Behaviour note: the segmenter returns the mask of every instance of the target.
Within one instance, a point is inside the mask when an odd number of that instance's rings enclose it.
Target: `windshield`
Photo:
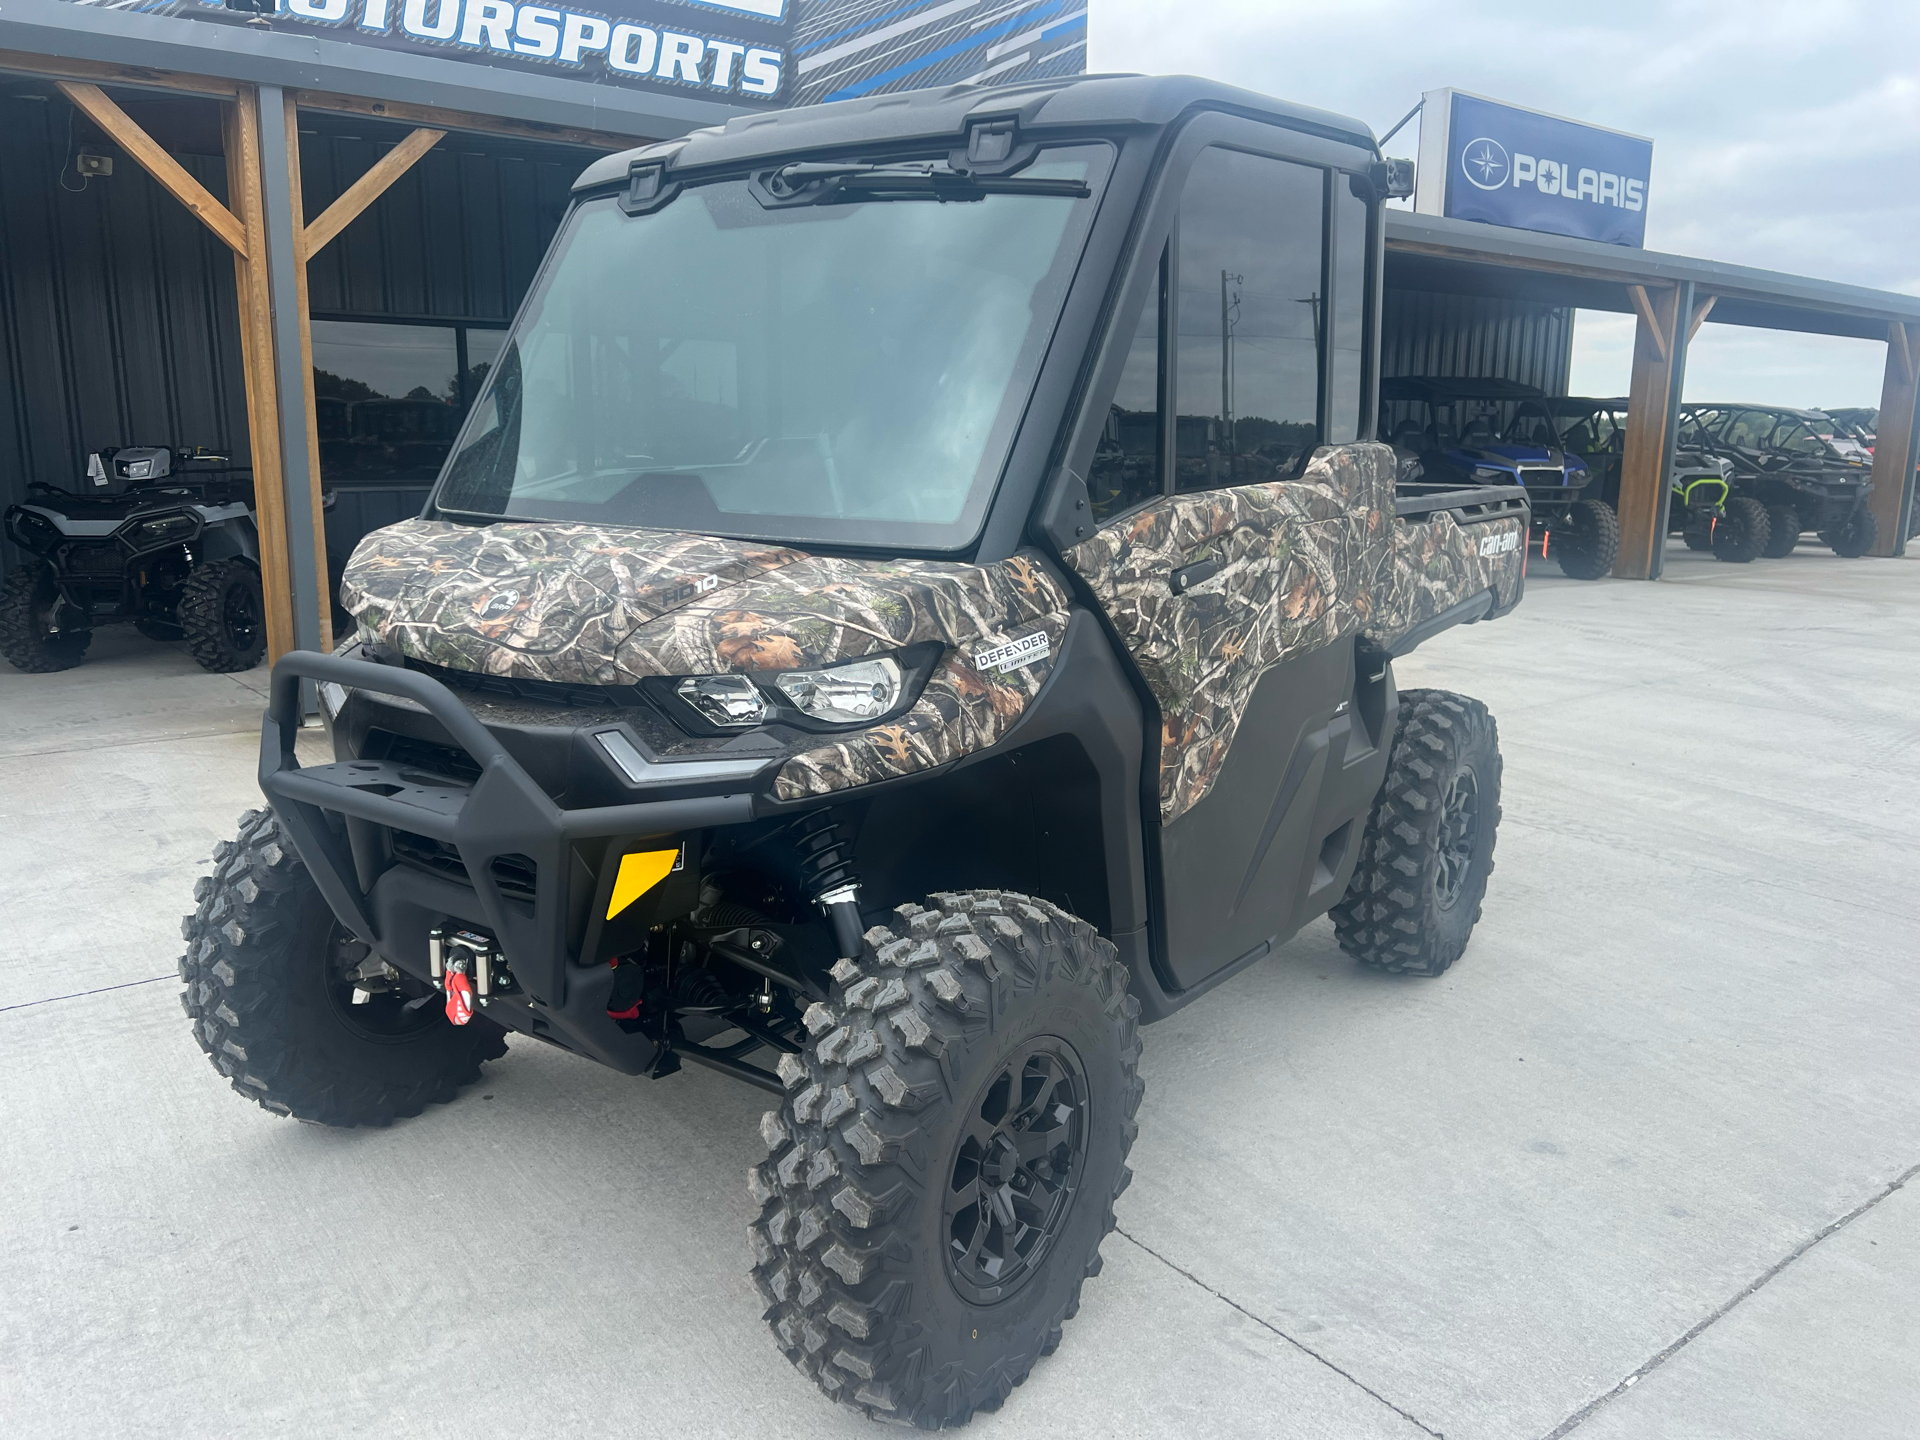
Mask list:
[[[693,187],[653,214],[627,218],[610,197],[577,207],[449,461],[435,503],[441,511],[668,529],[785,541],[937,549],[961,547],[977,532],[1081,248],[1097,199],[1010,193],[947,201],[904,198],[764,209],[742,178]],[[1096,197],[1112,151],[1105,144],[1048,149],[1020,177],[1085,181]]]

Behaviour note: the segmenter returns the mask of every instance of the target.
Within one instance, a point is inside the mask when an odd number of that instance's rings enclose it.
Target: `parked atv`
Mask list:
[[[1620,535],[1615,507],[1600,496],[1586,463],[1563,448],[1544,393],[1535,387],[1501,379],[1443,379],[1404,377],[1381,382],[1381,438],[1392,443],[1405,471],[1462,484],[1525,486],[1535,527],[1530,542],[1551,553],[1567,576],[1590,581],[1612,573]]]
[[[998,1406],[1062,1340],[1125,1188],[1142,1092],[1139,1031],[1255,963],[1320,914],[1359,963],[1393,974],[1436,976],[1458,961],[1480,916],[1501,808],[1501,752],[1485,706],[1442,690],[1396,691],[1392,661],[1442,629],[1503,615],[1521,600],[1528,503],[1518,487],[1397,482],[1388,446],[1318,441],[1374,432],[1375,397],[1358,384],[1321,410],[1319,346],[1377,312],[1382,202],[1410,187],[1363,126],[1203,81],[1125,77],[950,88],[759,116],[595,162],[422,516],[370,534],[354,552],[342,587],[358,631],[339,656],[293,651],[275,666],[261,768],[267,799],[198,885],[181,968],[196,1038],[221,1074],[271,1112],[330,1125],[379,1125],[453,1097],[516,1032],[639,1077],[700,1065],[768,1092],[748,1243],[777,1346],[827,1394],[874,1417],[933,1430]],[[302,677],[317,681],[337,760],[303,768],[295,757]]]
[[[1593,477],[1588,493],[1617,511],[1629,407],[1626,397],[1604,398],[1564,397],[1543,402],[1563,449],[1584,459]],[[1718,524],[1724,518],[1731,462],[1714,456],[1689,423],[1682,421],[1672,458],[1667,534],[1681,533],[1689,549],[1709,550]]]
[[[1775,407],[1735,405],[1689,405],[1682,412],[1715,455],[1730,461],[1732,497],[1726,502],[1726,520],[1715,530],[1714,553],[1728,559],[1779,558],[1791,554],[1802,532],[1811,529],[1838,555],[1855,559],[1873,546],[1877,527],[1867,501],[1872,487],[1871,464],[1842,453],[1818,433],[1828,418],[1818,412]]]
[[[86,487],[78,493],[31,481],[26,502],[9,507],[4,518],[7,537],[33,558],[9,570],[0,586],[0,652],[18,669],[39,674],[80,664],[96,624],[130,621],[141,634],[156,640],[184,640],[197,663],[211,672],[239,671],[257,665],[266,647],[251,471],[232,465],[230,457],[199,449],[127,446],[103,450],[89,457]]]

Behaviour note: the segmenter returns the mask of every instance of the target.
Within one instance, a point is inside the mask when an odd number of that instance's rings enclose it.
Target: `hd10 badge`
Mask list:
[[[1643,246],[1652,154],[1652,140],[1446,89],[1426,93],[1423,100],[1415,211],[1635,247]]]

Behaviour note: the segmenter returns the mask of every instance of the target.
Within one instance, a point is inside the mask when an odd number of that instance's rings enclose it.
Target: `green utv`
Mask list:
[[[343,581],[358,633],[335,657],[295,651],[276,665],[259,772],[271,808],[245,818],[186,921],[185,1005],[213,1065],[268,1110],[330,1125],[382,1124],[451,1097],[517,1033],[640,1077],[701,1065],[769,1092],[748,1243],[775,1342],[823,1391],[870,1415],[934,1429],[997,1406],[1059,1342],[1113,1223],[1141,1098],[1139,1025],[1168,1016],[1325,914],[1360,964],[1436,976],[1459,957],[1479,916],[1501,808],[1494,720],[1470,698],[1394,688],[1392,658],[1446,627],[1504,614],[1521,599],[1528,507],[1517,486],[1396,493],[1393,451],[1374,443],[1382,203],[1411,184],[1359,123],[1194,79],[1113,77],[895,95],[742,120],[595,162],[576,182],[571,210],[421,517],[369,535]],[[337,760],[303,767],[294,758],[303,680],[315,682]]]

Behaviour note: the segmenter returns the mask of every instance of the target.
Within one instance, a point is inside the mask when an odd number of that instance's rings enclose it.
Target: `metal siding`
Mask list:
[[[1465,294],[1449,294],[1388,288],[1383,311],[1380,372],[1384,377],[1411,376],[1508,379],[1534,385],[1551,395],[1565,395],[1570,369],[1573,311],[1569,308]]]
[[[559,224],[572,180],[596,153],[555,146],[538,147],[453,134],[440,142],[312,262],[309,273],[310,301],[314,313],[346,316],[501,321],[511,318]],[[313,117],[303,115],[301,139],[303,184],[308,215],[315,217],[408,132],[369,121],[351,133],[308,129]]]
[[[58,185],[68,150],[70,105],[62,99],[33,100],[0,94],[0,392],[0,507],[24,499],[29,479],[71,486],[82,476],[89,451],[113,444],[198,444],[230,450],[243,462],[249,457],[231,252],[129,159],[116,153],[115,173],[74,192]],[[179,155],[177,159],[219,199],[225,195],[224,162],[207,156]],[[11,545],[0,545],[7,564],[20,558]]]

